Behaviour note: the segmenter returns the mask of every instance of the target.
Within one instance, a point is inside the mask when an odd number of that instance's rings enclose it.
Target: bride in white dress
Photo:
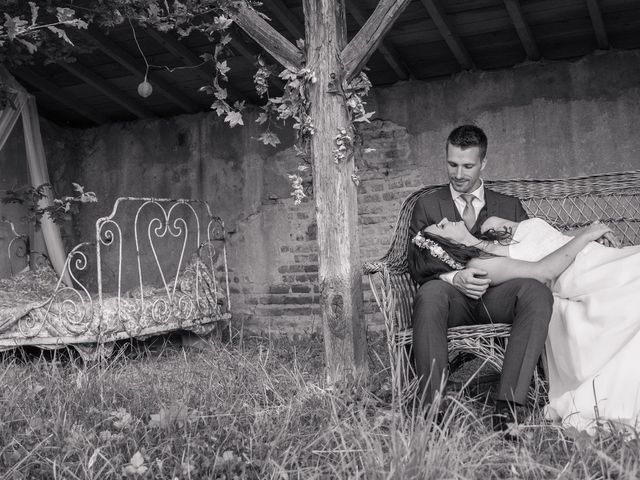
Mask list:
[[[482,232],[508,232],[509,241],[482,241],[472,236],[466,229],[463,222],[450,222],[446,219],[425,229],[421,235],[438,243],[435,249],[425,246],[433,256],[442,257],[438,245],[453,259],[452,266],[464,264],[484,270],[492,283],[497,284],[513,278],[535,278],[548,284],[555,298],[546,347],[549,381],[549,396],[548,415],[581,430],[593,431],[598,422],[610,422],[640,428],[640,246],[617,248],[606,247],[594,241],[611,232],[607,227],[597,222],[571,236],[557,230],[543,220],[534,218],[517,223],[491,216],[482,226]]]

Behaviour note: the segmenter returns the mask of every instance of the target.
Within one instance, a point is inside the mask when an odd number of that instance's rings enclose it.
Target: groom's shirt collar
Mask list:
[[[485,203],[485,194],[484,183],[482,179],[480,185],[475,191],[469,192],[477,198],[474,201],[474,206],[476,203],[484,205]],[[453,189],[450,183],[449,186],[450,190],[454,203],[462,202],[462,205],[464,205],[464,200],[459,197],[463,194]]]

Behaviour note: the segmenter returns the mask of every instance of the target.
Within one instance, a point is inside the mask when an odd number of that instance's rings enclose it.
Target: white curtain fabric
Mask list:
[[[17,97],[13,100],[17,108],[6,108],[0,111],[0,150],[3,148],[22,112],[24,106],[26,102],[27,94],[15,81],[4,68],[0,67],[0,82],[16,90]]]
[[[28,95],[27,103],[23,109],[22,118],[28,167],[32,186],[36,187],[46,183],[50,183],[45,154],[40,129],[39,119],[35,99],[32,95]],[[52,221],[47,214],[41,218],[41,228],[49,258],[58,276],[63,272],[66,259],[66,255],[59,226]],[[48,195],[40,201],[40,207],[52,206],[53,200],[51,191],[47,189]],[[70,279],[65,271],[64,283],[71,285]]]
[[[35,98],[27,93],[4,68],[0,66],[0,80],[4,83],[12,86],[17,92],[17,109],[6,108],[0,112],[0,149],[4,145],[19,116],[22,116],[27,161],[31,184],[35,187],[49,182],[48,169],[40,129],[39,119],[36,105]],[[47,252],[53,267],[58,275],[63,274],[66,255],[59,227],[46,215],[41,218],[41,227]],[[40,206],[45,207],[51,205],[53,199],[50,191],[48,196],[40,201]],[[65,271],[63,281],[68,285],[72,285],[69,276]]]

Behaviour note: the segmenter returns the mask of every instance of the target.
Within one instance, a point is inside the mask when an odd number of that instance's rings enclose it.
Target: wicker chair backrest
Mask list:
[[[618,236],[624,245],[640,244],[640,170],[560,179],[535,180],[525,179],[485,181],[486,187],[498,192],[520,198],[529,216],[543,219],[560,229],[568,230],[589,224],[595,220],[600,220],[608,224]],[[390,248],[382,259],[365,265],[365,273],[383,272],[388,275],[394,292],[397,328],[401,330],[409,327],[415,286],[407,273],[407,254],[409,227],[414,206],[418,198],[442,186],[425,186],[409,195],[403,202]]]

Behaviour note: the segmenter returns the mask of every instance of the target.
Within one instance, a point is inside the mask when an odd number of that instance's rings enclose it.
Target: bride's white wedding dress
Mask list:
[[[550,285],[554,295],[554,306],[546,347],[550,390],[547,412],[550,417],[562,419],[563,424],[573,426],[581,430],[592,430],[596,425],[596,418],[640,428],[640,245],[617,249],[605,247],[592,241],[580,252],[571,266]],[[520,223],[514,234],[513,243],[509,248],[510,258],[532,261],[538,260],[572,240],[541,219],[533,218]]]

